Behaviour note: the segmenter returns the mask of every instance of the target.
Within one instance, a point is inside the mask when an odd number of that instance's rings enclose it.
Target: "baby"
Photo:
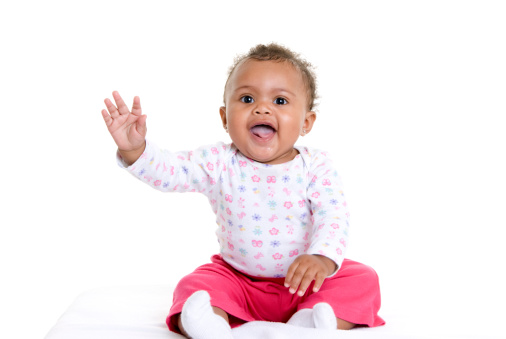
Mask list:
[[[344,258],[348,239],[348,213],[339,176],[325,152],[301,146],[294,146],[299,137],[310,133],[316,118],[314,107],[316,95],[316,80],[310,64],[295,53],[277,44],[257,46],[236,60],[229,73],[224,92],[224,106],[220,108],[221,122],[232,140],[231,144],[219,143],[188,152],[173,153],[160,149],[146,139],[146,116],[141,114],[140,98],[135,96],[131,112],[118,93],[113,91],[114,104],[105,98],[106,110],[102,111],[103,118],[118,148],[118,162],[136,177],[158,190],[170,192],[199,192],[207,196],[216,217],[220,254],[214,255],[209,263],[201,266],[181,280],[175,290],[173,304],[167,319],[169,329],[192,338],[232,338],[232,328],[254,320],[282,322],[297,326],[321,328],[350,329],[357,325],[377,326],[385,323],[377,314],[380,306],[380,295],[377,275],[371,267]]]

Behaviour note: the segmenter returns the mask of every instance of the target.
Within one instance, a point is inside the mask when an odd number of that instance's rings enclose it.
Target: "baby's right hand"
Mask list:
[[[142,115],[140,103],[140,99],[137,95],[134,99],[131,112],[130,111],[117,91],[113,91],[113,95],[117,108],[108,98],[104,100],[107,110],[102,110],[102,115],[110,133],[118,147],[119,152],[127,163],[132,164],[141,155],[145,148],[145,138],[147,130],[146,125],[146,115]]]

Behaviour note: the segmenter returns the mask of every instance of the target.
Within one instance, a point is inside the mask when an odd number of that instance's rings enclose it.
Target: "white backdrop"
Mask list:
[[[129,104],[137,94],[148,117],[148,137],[171,150],[185,150],[228,138],[221,126],[218,111],[227,70],[236,54],[243,53],[257,43],[279,42],[299,52],[317,66],[321,99],[315,129],[299,142],[331,151],[342,176],[352,216],[352,231],[348,257],[373,266],[379,272],[383,295],[383,312],[418,318],[421,325],[445,327],[468,326],[470,333],[496,333],[505,315],[504,241],[505,215],[506,15],[506,5],[501,1],[227,1],[44,1],[4,2],[0,5],[1,191],[0,268],[1,338],[42,338],[78,294],[94,287],[114,285],[172,284],[209,258],[218,248],[214,234],[214,217],[204,197],[194,194],[161,194],[138,182],[115,165],[115,146],[102,120],[103,99],[117,89]]]

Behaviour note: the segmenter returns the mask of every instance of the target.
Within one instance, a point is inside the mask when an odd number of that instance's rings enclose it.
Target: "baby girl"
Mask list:
[[[146,140],[146,115],[142,115],[139,97],[135,97],[130,111],[117,92],[113,92],[114,104],[107,98],[102,114],[108,129],[117,145],[119,163],[139,179],[156,189],[168,192],[199,192],[207,196],[216,217],[220,253],[181,280],[175,290],[173,303],[166,322],[170,329],[191,338],[232,338],[232,328],[254,320],[282,322],[297,326],[321,328],[350,329],[358,325],[377,326],[385,323],[377,314],[380,304],[379,279],[372,268],[345,258],[348,236],[348,213],[339,176],[326,152],[295,145],[299,137],[311,132],[315,119],[316,80],[311,65],[295,53],[277,44],[257,46],[236,60],[229,73],[224,92],[224,105],[219,109],[223,128],[229,133],[232,143],[218,143],[187,152],[168,152]]]

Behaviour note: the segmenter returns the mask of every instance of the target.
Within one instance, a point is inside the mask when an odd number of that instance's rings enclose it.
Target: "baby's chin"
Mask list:
[[[259,163],[265,164],[272,165],[280,164],[288,162],[294,159],[299,153],[296,149],[292,147],[291,149],[285,152],[275,152],[271,151],[271,152],[265,150],[259,151],[254,152],[250,151],[249,152],[245,150],[244,153],[240,148],[239,150],[243,155]]]

